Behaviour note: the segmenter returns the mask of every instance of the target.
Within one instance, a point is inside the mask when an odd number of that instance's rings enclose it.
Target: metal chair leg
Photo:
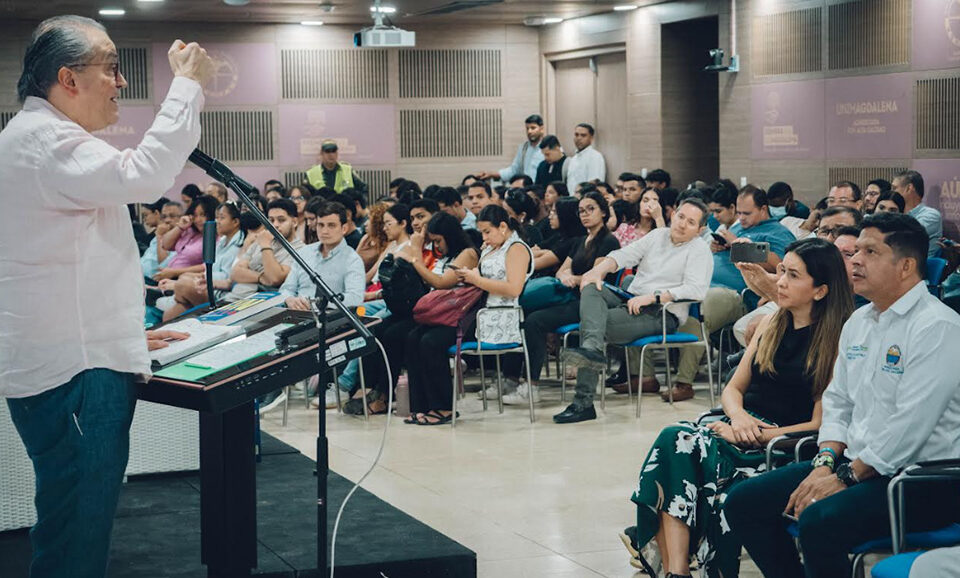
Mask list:
[[[864,578],[864,563],[865,553],[859,553],[854,556],[852,564],[851,578]]]
[[[366,403],[367,397],[367,390],[365,385],[365,381],[363,369],[362,357],[358,358],[359,364],[359,373],[361,389],[362,399],[363,401],[364,419],[366,422],[369,418],[369,411]]]
[[[561,392],[561,403],[565,403],[566,379],[566,366],[564,358],[563,360],[563,355],[567,347],[569,332],[562,336],[562,342],[558,357],[559,366],[558,369],[558,373],[560,378]]]
[[[640,419],[641,413],[642,387],[640,387],[637,392],[636,417]],[[647,348],[646,346],[641,348],[640,361],[640,365],[641,367],[639,375],[640,375],[640,381],[642,384],[642,370],[644,362],[645,353]]]
[[[526,346],[525,337],[522,343],[524,355],[524,365],[526,369],[526,374],[528,386],[528,397],[530,417],[531,424],[535,422],[535,418],[533,396],[533,389],[534,385],[532,380],[528,352]]]
[[[665,379],[668,392],[669,403],[672,407],[673,403],[672,378],[671,374],[670,355],[670,350],[666,347],[662,348],[665,357],[666,373]]]
[[[483,356],[479,354],[479,349],[478,351],[479,362],[480,370],[480,380],[481,392],[482,406],[484,413],[488,408],[488,402],[486,394],[485,377],[485,372],[483,360]]]
[[[624,366],[626,375],[628,392],[628,403],[632,403],[632,381],[629,362],[629,348],[624,347]],[[638,389],[638,396],[640,395],[640,391]]]
[[[335,390],[336,397],[337,411],[340,414],[342,414],[342,407],[341,390],[339,386],[338,378],[338,374],[336,368],[332,368],[333,382],[333,386]],[[325,397],[323,405],[325,406]]]
[[[708,383],[711,403],[711,407],[716,407],[713,372],[711,346],[708,340],[704,340],[706,341],[705,349],[706,347],[706,353],[708,372]]]
[[[498,401],[498,405],[499,413],[503,414],[504,410],[503,401],[503,397],[502,376],[500,362],[500,357],[499,353],[495,354],[496,373],[497,379]]]
[[[458,350],[454,358],[455,366],[453,377],[452,408],[452,415],[451,426],[455,428],[456,424],[457,408],[458,400],[462,386],[462,381],[463,377],[459,361],[460,361],[460,352]]]
[[[310,402],[309,387],[311,379],[312,378],[308,378],[304,380],[303,379],[304,395],[305,409],[310,409]],[[318,379],[318,392],[319,390],[319,377]]]
[[[285,397],[283,406],[282,421],[282,427],[287,427],[288,410],[290,394],[290,390],[291,386],[287,385],[289,386],[284,386],[282,390]]]

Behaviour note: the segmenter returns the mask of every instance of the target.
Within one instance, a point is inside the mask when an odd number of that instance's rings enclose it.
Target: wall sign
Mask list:
[[[912,85],[910,74],[893,74],[832,79],[826,81],[826,103],[825,112],[827,156],[831,158],[844,159],[907,158],[912,154]]]
[[[207,106],[214,105],[251,105],[276,104],[278,97],[277,47],[270,43],[212,43],[203,45],[215,63],[215,72],[213,77],[204,89]],[[154,101],[158,104],[164,100],[173,77],[168,60],[167,53],[169,45],[153,44],[153,55]]]
[[[284,135],[279,144],[279,156],[281,164],[301,167],[305,170],[317,163],[321,143],[328,138],[337,141],[341,160],[354,165],[392,165],[396,162],[395,109],[394,105],[322,105],[284,104],[279,106],[279,134]]]
[[[813,160],[824,159],[824,82],[820,80],[752,85],[751,93],[752,155],[754,159],[792,159]]]

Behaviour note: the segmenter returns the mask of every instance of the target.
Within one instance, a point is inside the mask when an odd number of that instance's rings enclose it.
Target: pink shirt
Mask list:
[[[143,278],[126,203],[151,202],[171,187],[201,136],[200,113],[204,100],[201,86],[191,79],[176,77],[152,125],[137,148],[120,151],[83,129],[42,98],[27,97],[21,110],[0,133],[0,265],[0,397],[28,397],[58,387],[85,369],[106,368],[121,372],[149,374],[150,364],[144,332]]]
[[[176,254],[167,266],[172,269],[189,267],[203,263],[203,237],[201,233],[197,232],[193,226],[189,226],[186,230],[182,231],[174,247]]]

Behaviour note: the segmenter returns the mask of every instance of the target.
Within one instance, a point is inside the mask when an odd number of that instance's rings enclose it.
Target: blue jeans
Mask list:
[[[136,401],[136,393],[131,375],[104,369],[82,371],[64,385],[32,397],[7,400],[12,419],[33,463],[36,480],[35,504],[38,519],[30,534],[33,551],[30,578],[57,578],[67,576],[78,578],[102,578],[106,575],[111,532],[129,452],[129,430]]]

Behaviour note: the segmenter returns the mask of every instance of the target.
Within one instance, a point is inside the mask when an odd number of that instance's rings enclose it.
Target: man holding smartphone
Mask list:
[[[722,233],[729,243],[725,246],[718,246],[714,243],[712,283],[703,304],[704,324],[709,334],[731,324],[748,312],[739,294],[748,287],[733,260],[730,247],[739,243],[766,243],[768,248],[767,259],[759,264],[769,272],[774,272],[781,260],[787,245],[795,240],[794,236],[775,219],[770,218],[767,196],[764,190],[749,184],[739,192],[736,202],[738,222]],[[692,384],[698,372],[703,352],[693,348],[681,349],[677,376],[673,392],[673,401],[692,399],[694,394]],[[699,334],[699,324],[688,320],[678,331]],[[669,401],[669,392],[665,391],[661,394],[664,401]],[[746,254],[758,252],[747,250]]]

